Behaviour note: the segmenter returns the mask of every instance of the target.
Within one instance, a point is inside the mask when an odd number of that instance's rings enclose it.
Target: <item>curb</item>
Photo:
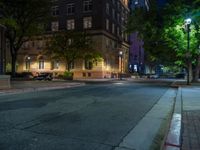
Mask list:
[[[164,148],[161,149],[168,150],[180,150],[181,148],[181,135],[182,123],[181,125],[182,117],[182,90],[180,86],[178,89],[178,90],[175,102],[174,110],[171,121],[168,133],[167,134],[164,144]],[[176,86],[178,86],[177,84]]]
[[[31,92],[44,91],[52,90],[61,89],[70,88],[82,86],[86,85],[83,83],[76,83],[78,84],[70,85],[65,85],[59,86],[47,87],[31,88],[14,89],[7,90],[4,92],[5,91],[1,92],[0,90],[0,96],[10,95],[14,94],[18,94]]]
[[[171,88],[172,89],[168,89],[159,99],[154,105],[143,117],[137,124],[134,128],[129,131],[126,136],[124,136],[120,143],[113,149],[116,150],[126,150],[124,149],[131,150],[145,150],[150,149],[159,130],[158,126],[160,127],[162,123],[166,118],[166,116],[170,113],[172,108],[174,104],[174,99],[176,95],[175,90]],[[148,123],[148,128],[147,126]]]

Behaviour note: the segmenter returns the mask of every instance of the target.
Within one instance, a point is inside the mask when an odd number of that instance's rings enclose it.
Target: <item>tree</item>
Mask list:
[[[127,32],[130,34],[134,32],[137,32],[140,39],[144,40],[144,48],[146,53],[148,53],[148,59],[150,62],[166,64],[172,64],[175,59],[176,59],[174,51],[168,47],[167,43],[162,39],[163,25],[163,18],[162,9],[158,7],[157,0],[153,0],[149,2],[151,7],[150,7],[149,11],[148,11],[143,8],[137,8],[133,10],[129,19],[127,27]]]
[[[134,32],[138,32],[140,38],[144,41],[144,45],[145,51],[149,53],[149,57],[147,58],[152,58],[152,60],[168,64],[173,64],[175,63],[186,67],[186,53],[189,60],[190,58],[190,66],[193,64],[195,75],[194,79],[197,80],[199,75],[200,58],[199,57],[200,33],[199,28],[200,30],[200,8],[198,7],[200,4],[200,0],[191,0],[193,1],[185,0],[169,0],[167,5],[162,8],[158,8],[156,0],[152,0],[150,6],[151,6],[149,11],[139,8],[133,11],[129,20],[127,30],[130,33]],[[190,49],[189,54],[187,48],[187,36],[186,31],[184,27],[184,21],[187,17],[191,17],[193,21],[191,26],[190,37]]]
[[[200,8],[199,8],[195,6],[199,6],[200,2],[199,0],[189,2],[185,0],[179,0],[175,1],[172,1],[168,3],[165,8],[164,13],[165,13],[164,18],[164,23],[163,38],[167,43],[169,47],[175,51],[178,59],[177,59],[176,63],[183,66],[188,69],[191,74],[192,72],[192,64],[194,73],[193,81],[197,81],[199,76],[199,60],[200,54],[199,50],[200,40],[200,29],[199,31],[200,16],[199,14]],[[188,32],[185,26],[184,27],[184,22],[187,17],[193,18],[192,19],[192,23],[190,26],[190,47],[188,51],[187,44],[187,32]],[[192,80],[192,76],[190,73],[190,80]]]
[[[49,45],[46,50],[46,54],[50,56],[52,59],[59,60],[64,60],[66,63],[66,68],[70,73],[70,64],[71,64],[77,59],[87,59],[92,60],[100,58],[100,54],[96,51],[93,48],[93,42],[85,32],[67,31],[66,31],[55,34],[55,35],[51,38],[48,44]]]
[[[47,0],[1,0],[0,5],[0,15],[1,13],[0,23],[6,26],[7,30],[7,32],[6,36],[9,41],[9,44],[12,61],[12,76],[14,76],[16,71],[16,63],[19,49],[20,49],[24,42],[28,40],[34,35],[40,34],[43,30],[44,32],[45,25],[49,18],[50,12],[50,7],[51,3]]]

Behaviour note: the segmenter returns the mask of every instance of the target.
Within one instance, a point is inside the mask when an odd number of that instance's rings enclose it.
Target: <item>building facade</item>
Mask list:
[[[102,59],[92,65],[92,67],[87,67],[87,63],[83,60],[76,60],[71,67],[75,79],[86,78],[107,78],[116,77],[121,72],[126,72],[128,69],[128,55],[129,50],[128,37],[125,31],[125,27],[129,13],[128,0],[53,0],[52,13],[53,18],[51,23],[49,24],[47,32],[44,36],[37,37],[35,40],[29,41],[25,43],[19,53],[18,60],[18,66],[17,68],[18,72],[31,72],[35,73],[44,72],[51,72],[55,75],[62,74],[66,69],[66,64],[60,60],[56,61],[50,59],[42,53],[46,46],[45,40],[50,37],[52,33],[65,30],[84,31],[88,33],[91,37],[95,45],[95,49],[102,54]],[[119,52],[122,52],[122,56],[119,57]]]
[[[1,25],[0,26],[0,75],[5,74],[6,68],[6,44],[5,31],[5,27]]]

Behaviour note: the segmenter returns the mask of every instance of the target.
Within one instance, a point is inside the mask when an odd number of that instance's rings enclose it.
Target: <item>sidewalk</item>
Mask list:
[[[180,89],[182,94],[183,109],[182,112],[182,150],[200,150],[200,83],[198,87],[197,83],[194,87],[194,85],[190,87],[184,87]]]
[[[0,89],[0,95],[5,95],[12,94],[23,93],[37,91],[41,91],[57,89],[61,89],[74,87],[81,86],[85,85],[85,83],[76,82],[64,81],[12,81],[11,84],[11,88],[9,89]]]
[[[176,98],[176,102],[175,106],[174,115],[180,114],[180,116],[179,120],[174,120],[174,116],[172,119],[169,131],[167,140],[165,141],[165,145],[170,145],[164,148],[170,150],[200,150],[200,82],[198,83],[192,83],[190,86],[186,85],[185,81],[177,81],[171,86],[174,87],[178,87],[178,92]]]

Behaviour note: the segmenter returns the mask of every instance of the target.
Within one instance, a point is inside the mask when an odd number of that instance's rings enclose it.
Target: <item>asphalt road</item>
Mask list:
[[[169,87],[170,82],[162,82],[136,83],[123,81],[121,82],[112,82],[101,84],[87,84],[86,86],[68,89],[45,91],[20,94],[4,96],[0,96],[0,150],[113,150],[123,139],[137,124],[167,90]]]

